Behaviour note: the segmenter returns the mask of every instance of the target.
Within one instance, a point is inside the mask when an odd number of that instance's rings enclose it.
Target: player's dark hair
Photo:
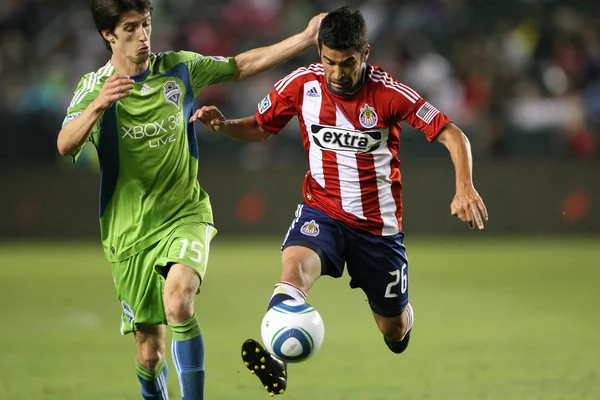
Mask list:
[[[115,29],[121,18],[122,14],[132,10],[142,13],[151,12],[153,11],[153,0],[91,0],[91,10],[96,27],[103,39],[108,50],[112,52],[110,44],[102,35],[102,30],[107,30],[113,34]]]
[[[344,50],[352,48],[362,52],[368,46],[367,27],[364,18],[359,10],[352,9],[348,6],[343,6],[327,14],[321,23],[318,35],[318,41],[319,49],[323,45],[335,50]]]

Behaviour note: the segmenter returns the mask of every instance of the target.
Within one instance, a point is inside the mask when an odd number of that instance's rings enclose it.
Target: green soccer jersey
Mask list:
[[[151,55],[149,70],[132,78],[135,82],[131,95],[114,103],[95,124],[89,139],[96,147],[101,167],[99,213],[102,242],[107,259],[112,262],[122,261],[160,240],[176,227],[184,223],[212,223],[212,211],[208,195],[200,186],[197,179],[198,161],[197,141],[193,124],[187,122],[193,111],[193,100],[202,89],[210,85],[230,80],[237,72],[234,58],[209,57],[189,52],[168,52]],[[97,71],[84,76],[78,85],[63,125],[78,116],[99,93],[103,84],[116,71],[110,62]]]

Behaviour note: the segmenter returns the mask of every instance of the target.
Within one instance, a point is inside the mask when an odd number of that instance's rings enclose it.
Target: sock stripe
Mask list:
[[[165,377],[162,373],[161,373],[158,378],[158,383],[160,390],[162,396],[161,396],[163,400],[168,400],[168,391],[166,386]]]
[[[181,393],[182,398],[184,398],[184,387],[181,375],[181,367],[177,353],[177,341],[173,340],[171,348],[173,361],[174,361],[174,364],[177,374],[180,387]]]
[[[414,320],[414,313],[411,305],[408,303],[406,307],[407,311],[407,327],[403,336],[401,339],[403,341],[406,335],[412,328]]]
[[[297,286],[289,282],[285,281],[280,281],[282,282],[278,282],[274,287],[274,289],[276,289],[281,286],[288,286],[296,290],[303,298],[305,301],[307,296],[305,292]]]

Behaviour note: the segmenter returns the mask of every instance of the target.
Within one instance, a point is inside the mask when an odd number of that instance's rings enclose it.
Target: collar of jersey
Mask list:
[[[132,76],[130,76],[130,79],[134,80],[136,82],[142,82],[147,78],[151,71],[150,72],[150,67],[148,67],[147,70],[139,74]]]
[[[149,67],[143,72],[139,74],[131,76],[128,77],[136,82],[143,82],[149,75],[151,71],[150,69],[150,65],[149,63]],[[115,68],[115,71],[120,72],[113,65],[113,68]],[[111,64],[112,66],[112,61]]]
[[[366,81],[367,74],[367,70],[371,67],[369,65],[365,63],[364,65],[362,81],[355,91],[348,93],[341,93],[337,92],[330,87],[328,83],[326,85],[330,93],[337,96],[344,97],[348,97],[352,96],[360,91],[364,85]]]

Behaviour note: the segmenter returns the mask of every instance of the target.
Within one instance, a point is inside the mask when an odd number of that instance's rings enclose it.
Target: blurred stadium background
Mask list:
[[[348,289],[345,280],[319,282],[308,298],[324,316],[327,332],[324,347],[312,362],[292,367],[288,399],[557,399],[600,399],[599,329],[600,266],[600,2],[593,0],[380,0],[339,2],[298,0],[155,0],[152,43],[154,51],[186,49],[209,55],[229,55],[274,42],[302,30],[313,15],[346,3],[361,8],[367,20],[372,51],[370,60],[413,88],[450,116],[466,132],[473,146],[475,183],[487,206],[491,217],[484,232],[471,231],[448,215],[454,188],[453,169],[446,150],[408,127],[403,133],[401,153],[404,188],[404,223],[411,266],[411,298],[416,310],[415,334],[408,352],[400,358],[388,353],[372,321],[362,294]],[[118,337],[118,309],[109,269],[100,249],[97,215],[98,164],[92,147],[76,166],[56,152],[55,139],[79,77],[103,65],[109,57],[93,25],[87,0],[3,0],[0,5],[0,255],[3,265],[0,271],[0,399],[129,399],[139,395],[134,373],[132,339]],[[307,166],[295,120],[278,137],[261,144],[242,144],[215,135],[198,126],[201,183],[211,195],[219,234],[215,239],[207,283],[197,305],[207,340],[208,399],[259,399],[267,396],[253,377],[247,376],[238,356],[239,344],[249,335],[258,336],[258,325],[279,270],[278,248],[301,195],[300,186]],[[276,81],[299,66],[317,61],[316,49],[246,82],[209,87],[197,100],[197,105],[216,104],[230,117],[248,116]],[[173,369],[168,384],[177,399],[177,383]]]

